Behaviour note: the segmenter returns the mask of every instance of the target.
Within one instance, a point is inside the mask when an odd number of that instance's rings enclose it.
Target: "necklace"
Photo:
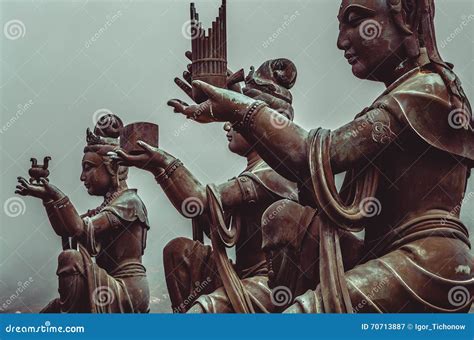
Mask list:
[[[124,190],[125,189],[119,189],[115,191],[108,192],[105,196],[103,203],[98,206],[97,208],[90,210],[88,210],[87,215],[88,217],[92,217],[98,214],[111,202],[117,198]]]

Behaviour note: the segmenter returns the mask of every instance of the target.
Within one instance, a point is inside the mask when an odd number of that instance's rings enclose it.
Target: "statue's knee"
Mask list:
[[[60,298],[59,299],[59,303],[63,312],[80,312],[86,310],[83,299],[86,283],[84,273],[84,262],[79,251],[73,250],[66,250],[61,253],[58,258],[58,267],[57,274],[59,277],[59,286],[58,290]]]
[[[61,252],[58,258],[58,265],[57,274],[58,276],[82,273],[84,272],[84,269],[82,256],[79,251],[75,250],[66,250]]]
[[[304,214],[305,208],[296,202],[288,200],[281,200],[274,203],[267,208],[262,217],[263,249],[267,250],[284,247],[290,245],[295,246],[295,243],[298,237],[299,227],[302,214]]]
[[[192,245],[193,241],[187,238],[181,237],[174,239],[167,243],[163,250],[163,258],[165,270],[169,269],[173,270],[176,265],[182,262],[182,260],[186,253],[186,250],[193,246]]]

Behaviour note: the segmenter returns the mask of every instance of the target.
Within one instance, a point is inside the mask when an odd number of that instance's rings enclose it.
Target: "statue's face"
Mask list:
[[[337,42],[338,48],[344,51],[346,59],[352,67],[352,71],[355,76],[362,79],[367,79],[381,81],[391,78],[395,69],[402,61],[406,59],[406,54],[403,45],[403,37],[392,19],[387,2],[389,0],[343,0],[340,9],[338,16],[339,23],[339,34]]]
[[[235,131],[232,127],[230,123],[226,123],[224,126],[224,130],[227,132],[226,135],[229,142],[228,147],[230,151],[237,154],[241,156],[245,156],[251,151],[251,147],[250,145],[241,134]]]
[[[80,178],[80,180],[84,182],[84,186],[86,187],[89,194],[97,196],[104,196],[108,192],[112,186],[112,179],[110,174],[107,170],[106,166],[102,157],[96,153],[92,152],[86,152],[83,157],[82,162],[82,172]]]

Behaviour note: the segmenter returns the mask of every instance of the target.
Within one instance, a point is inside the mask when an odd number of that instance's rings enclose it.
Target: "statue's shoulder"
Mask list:
[[[474,131],[455,124],[460,115],[471,116],[471,112],[462,112],[458,109],[452,109],[448,90],[440,75],[428,70],[417,69],[408,73],[389,87],[374,103],[371,107],[384,109],[397,118],[402,124],[407,126],[426,142],[436,148],[467,159],[474,160]]]
[[[448,91],[441,77],[437,73],[416,69],[403,76],[387,88],[385,92],[375,101],[374,106],[380,107],[384,107],[401,119],[406,115],[414,115],[425,114],[433,110],[449,111],[450,105]]]
[[[123,220],[132,222],[138,219],[139,221],[143,223],[149,228],[149,224],[147,214],[147,210],[144,203],[139,196],[136,189],[126,189],[114,198],[104,209],[104,211],[109,211],[113,213],[118,217]]]
[[[296,201],[298,198],[297,188],[297,184],[288,180],[279,174],[275,171],[266,163],[263,161],[256,166],[252,169],[248,171],[243,172],[239,177],[243,176],[251,179],[256,185],[260,185],[270,193],[274,195],[283,199],[288,199]]]

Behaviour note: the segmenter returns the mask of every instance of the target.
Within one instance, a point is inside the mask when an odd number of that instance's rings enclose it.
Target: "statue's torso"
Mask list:
[[[260,163],[244,172],[241,176],[245,176],[249,181],[253,181],[254,185],[265,187],[266,194],[262,197],[259,197],[258,202],[247,204],[232,212],[234,219],[238,213],[241,219],[241,233],[238,241],[236,245],[236,265],[238,269],[243,270],[248,269],[265,262],[265,254],[262,249],[262,232],[261,227],[263,214],[271,204],[278,200],[286,198],[293,198],[290,196],[296,192],[296,184],[289,181],[278,174],[265,163],[260,161]]]
[[[97,264],[109,272],[112,272],[126,263],[141,263],[142,257],[146,244],[147,231],[149,227],[146,208],[134,189],[127,189],[105,207],[102,211],[111,214],[112,218],[116,221],[117,226],[105,231],[96,237],[96,241],[100,246],[96,259]]]
[[[377,243],[393,229],[412,219],[422,215],[431,210],[439,210],[458,218],[470,171],[468,164],[472,151],[467,151],[474,140],[469,140],[468,132],[453,128],[449,121],[452,110],[447,90],[440,76],[426,71],[414,70],[402,78],[374,102],[373,107],[384,109],[397,118],[401,127],[394,142],[380,152],[374,161],[381,173],[379,187],[375,196],[380,203],[381,210],[379,215],[371,219],[366,227],[366,242],[369,248]]]

